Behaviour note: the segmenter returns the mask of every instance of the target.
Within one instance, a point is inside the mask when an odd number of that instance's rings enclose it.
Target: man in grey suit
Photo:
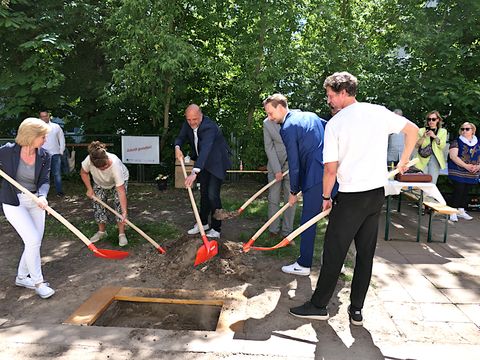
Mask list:
[[[287,151],[280,135],[280,125],[267,119],[263,122],[264,145],[268,160],[267,168],[268,170],[268,181],[277,180],[277,182],[269,188],[268,203],[268,217],[271,218],[279,209],[282,190],[283,194],[284,203],[288,203],[290,192],[290,182],[289,175],[282,177],[283,172],[288,171]],[[293,224],[296,205],[290,207],[284,212],[281,227],[279,217],[269,226],[269,231],[271,236],[275,236],[280,233],[284,237],[291,233],[293,229]]]

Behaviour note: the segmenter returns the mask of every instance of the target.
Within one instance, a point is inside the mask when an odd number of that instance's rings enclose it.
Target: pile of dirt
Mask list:
[[[199,282],[204,282],[206,278],[213,278],[217,288],[221,279],[228,279],[228,283],[237,282],[241,283],[246,281],[246,275],[250,272],[252,267],[255,262],[255,255],[242,253],[242,243],[225,240],[217,240],[219,248],[218,255],[205,262],[194,267],[194,263],[198,249],[203,245],[202,240],[197,236],[184,236],[173,243],[166,245],[167,253],[159,256],[158,252],[154,251],[148,251],[143,260],[143,270],[148,273],[155,273],[169,279],[168,286],[172,288],[193,288],[198,287]]]

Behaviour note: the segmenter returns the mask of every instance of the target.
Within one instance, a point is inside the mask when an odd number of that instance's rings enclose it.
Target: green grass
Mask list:
[[[162,221],[157,223],[137,223],[136,226],[142,230],[149,236],[161,245],[164,240],[180,238],[181,233],[177,227],[171,223]],[[50,237],[63,238],[72,236],[75,237],[68,228],[51,216],[47,216],[46,223],[45,236]],[[87,221],[81,220],[79,221],[71,221],[71,223],[85,235],[89,238],[99,229],[94,221]],[[126,247],[133,248],[148,241],[145,239],[133,229],[126,227],[126,235],[129,243]],[[112,224],[107,224],[107,237],[102,239],[100,243],[108,243],[115,246],[118,246],[118,230],[116,225]]]
[[[242,217],[253,219],[251,218],[258,218],[260,217],[265,219],[265,222],[268,218],[268,203],[266,199],[257,199],[251,203],[245,210],[242,214]],[[227,197],[222,194],[222,207],[229,211],[235,211],[239,209],[243,205],[244,201],[228,197]]]

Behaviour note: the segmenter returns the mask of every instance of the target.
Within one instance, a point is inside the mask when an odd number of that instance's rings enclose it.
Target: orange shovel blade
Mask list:
[[[212,258],[218,254],[218,245],[217,241],[209,241],[205,238],[207,237],[201,239],[204,241],[204,245],[201,246],[197,251],[196,258],[194,263],[194,267],[202,263],[207,261]]]
[[[88,248],[93,251],[95,256],[102,258],[111,259],[123,259],[130,255],[129,254],[129,253],[125,251],[121,251],[105,249],[99,249],[93,244],[89,244]]]

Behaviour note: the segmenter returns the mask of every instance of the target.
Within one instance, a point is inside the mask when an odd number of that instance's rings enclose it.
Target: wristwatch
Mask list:
[[[290,194],[296,196],[298,193],[299,192],[290,191]]]
[[[322,195],[322,199],[327,201],[330,200],[331,200],[331,196],[325,196],[323,193]]]

